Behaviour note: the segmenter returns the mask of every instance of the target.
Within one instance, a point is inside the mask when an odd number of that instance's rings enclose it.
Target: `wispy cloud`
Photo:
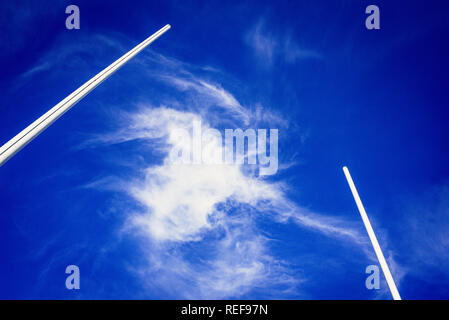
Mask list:
[[[201,95],[201,102],[204,107],[215,105],[223,108],[230,113],[237,119],[242,119],[245,125],[249,125],[249,112],[245,110],[235,98],[234,96],[220,86],[195,77],[190,74],[190,79],[182,78],[178,76],[169,75],[161,76],[162,80],[163,79],[180,90],[185,91],[192,90],[197,95]]]
[[[146,107],[130,115],[127,126],[118,137],[129,139],[163,140],[166,145],[166,156],[162,164],[152,165],[144,169],[142,176],[137,175],[135,180],[121,183],[123,190],[141,204],[142,211],[129,213],[130,217],[125,228],[144,237],[151,248],[148,258],[149,266],[138,272],[157,275],[157,287],[169,292],[171,287],[176,288],[178,295],[190,298],[213,298],[238,297],[257,287],[275,283],[274,278],[291,289],[305,279],[291,277],[290,272],[269,249],[268,241],[255,226],[258,216],[269,217],[277,223],[294,223],[323,235],[356,244],[363,248],[367,245],[362,235],[347,221],[317,214],[303,208],[285,197],[283,183],[267,181],[246,173],[239,165],[195,165],[173,164],[169,159],[169,154],[174,150],[190,151],[190,142],[181,140],[175,134],[178,129],[192,130],[192,120],[201,121],[205,131],[209,126],[207,120],[195,113],[163,107],[158,108]],[[211,254],[203,257],[200,264],[184,254],[180,248],[186,246],[190,248],[186,252],[196,255],[203,255],[190,251],[192,245],[206,246]],[[221,145],[216,144],[208,147],[218,149]],[[107,139],[111,144],[115,141]]]
[[[192,299],[216,299],[241,297],[256,288],[266,288],[276,284],[289,288],[293,288],[303,281],[288,270],[288,264],[281,260],[275,258],[269,251],[267,245],[269,239],[259,235],[251,218],[243,213],[232,217],[223,210],[214,214],[218,226],[203,235],[203,241],[176,243],[158,242],[145,245],[143,249],[147,254],[148,264],[136,271],[144,277],[153,279],[146,282],[148,289],[162,291],[169,297],[180,297]],[[279,290],[272,290],[272,297],[280,296]]]
[[[400,206],[400,212],[404,212],[403,216],[400,216],[404,230],[407,236],[401,239],[406,242],[400,244],[408,248],[407,255],[401,255],[402,258],[406,258],[409,265],[418,266],[410,269],[409,271],[416,274],[422,271],[422,267],[439,269],[445,272],[449,263],[449,239],[447,232],[449,225],[449,188],[447,184],[446,185],[434,186],[419,194],[413,194],[403,195],[397,199]],[[420,220],[415,218],[420,216]]]
[[[350,221],[315,213],[306,209],[286,196],[286,182],[259,178],[240,165],[180,165],[169,162],[169,154],[175,150],[188,150],[191,145],[174,134],[179,128],[191,131],[193,120],[201,121],[204,129],[214,126],[232,128],[258,124],[262,122],[281,128],[287,127],[289,123],[286,116],[270,110],[254,99],[250,107],[245,106],[229,89],[222,73],[216,68],[194,66],[150,50],[137,58],[146,81],[156,81],[174,90],[173,95],[158,97],[162,103],[157,107],[141,98],[133,103],[136,108],[112,113],[116,130],[99,134],[82,146],[108,145],[136,141],[142,142],[139,152],[148,153],[157,149],[162,158],[155,161],[132,166],[133,178],[122,179],[117,177],[101,178],[85,187],[114,190],[126,193],[141,209],[129,208],[124,231],[135,236],[146,255],[146,264],[132,269],[144,279],[146,286],[156,288],[172,298],[224,298],[241,297],[255,288],[280,286],[286,291],[294,291],[304,279],[280,257],[270,250],[270,241],[257,226],[258,219],[263,218],[279,224],[293,223],[299,226],[316,232],[321,236],[340,240],[344,243],[355,244],[365,251],[366,245],[364,238]],[[223,146],[213,142],[208,148],[217,151]],[[35,74],[44,68],[38,66],[27,75]],[[273,298],[280,297],[284,291],[273,291]],[[114,161],[127,161],[121,158]]]
[[[287,32],[279,34],[268,28],[264,19],[260,19],[245,35],[245,43],[252,48],[255,54],[264,64],[268,66],[274,63],[278,58],[287,63],[293,63],[299,60],[306,59],[321,59],[322,55],[318,52],[314,50],[300,46],[291,34]]]
[[[276,48],[279,44],[273,35],[269,34],[265,31],[263,21],[259,21],[247,34],[245,39],[247,44],[254,49],[255,53],[267,62],[271,64],[273,60],[275,53]]]

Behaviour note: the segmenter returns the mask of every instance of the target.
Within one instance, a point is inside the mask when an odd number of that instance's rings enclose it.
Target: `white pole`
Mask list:
[[[105,80],[122,66],[155,40],[172,27],[168,24],[162,28],[139,44],[92,78],[36,120],[0,148],[0,167],[14,155],[66,112],[97,86]]]
[[[359,211],[375,252],[381,267],[394,300],[401,300],[401,298],[398,291],[383,254],[365,210],[351,176],[347,167],[344,165],[343,170],[352,193]]]

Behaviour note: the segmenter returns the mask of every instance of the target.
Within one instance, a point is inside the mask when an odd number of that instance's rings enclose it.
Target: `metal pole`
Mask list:
[[[392,276],[377,239],[367,215],[354,183],[347,167],[345,166],[343,170],[352,193],[359,211],[375,252],[381,267],[394,300],[401,300],[400,296]]]
[[[0,148],[0,167],[2,165],[54,122],[96,87],[100,84],[127,62],[164,33],[172,26],[168,24],[162,28],[125,54],[103,70],[88,81],[36,120]]]

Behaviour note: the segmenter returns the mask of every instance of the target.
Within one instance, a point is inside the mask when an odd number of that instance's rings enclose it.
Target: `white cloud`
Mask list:
[[[242,214],[237,217],[230,217],[221,211],[218,226],[208,234],[221,234],[218,238],[209,236],[206,244],[199,249],[192,249],[192,244],[175,245],[164,242],[145,246],[149,264],[139,271],[141,276],[151,278],[147,283],[150,290],[162,292],[168,297],[192,299],[212,299],[235,298],[241,297],[256,287],[265,288],[273,284],[281,284],[287,287],[295,287],[301,280],[292,276],[287,269],[284,262],[276,259],[269,254],[267,247],[267,239],[257,234],[254,229],[253,222],[249,217]],[[276,298],[277,291],[273,290],[272,295]]]
[[[197,165],[173,164],[168,157],[173,148],[181,148],[185,151],[190,151],[189,141],[179,141],[174,133],[179,129],[191,130],[192,120],[201,120],[205,130],[209,124],[197,114],[163,107],[159,108],[141,108],[137,113],[131,114],[126,128],[120,134],[128,139],[164,139],[166,156],[162,164],[148,167],[140,178],[124,183],[124,190],[142,205],[143,211],[131,213],[126,228],[143,236],[151,245],[148,255],[149,267],[142,273],[158,279],[152,285],[169,292],[169,287],[177,288],[177,294],[187,298],[225,298],[243,296],[248,290],[276,283],[276,279],[290,288],[295,287],[302,279],[294,279],[276,258],[269,251],[266,240],[254,226],[258,215],[269,217],[279,223],[293,222],[301,226],[321,233],[326,236],[342,239],[364,246],[363,238],[356,229],[344,225],[349,221],[319,215],[298,206],[285,197],[282,183],[269,182],[246,173],[240,165]],[[199,265],[175,249],[192,243],[204,243],[212,234],[221,234],[221,238],[207,241],[212,253]],[[217,143],[212,148],[222,148]]]
[[[190,130],[193,120],[201,121],[205,129],[211,126],[211,122],[220,126],[224,124],[236,127],[256,124],[261,121],[286,127],[288,123],[282,115],[267,110],[256,102],[254,111],[242,106],[235,96],[216,81],[206,80],[211,77],[194,75],[194,70],[210,71],[167,57],[160,59],[160,55],[151,51],[139,57],[137,62],[156,72],[147,73],[149,78],[160,80],[186,95],[179,94],[158,108],[140,103],[135,110],[124,112],[113,112],[114,121],[121,126],[116,131],[88,141],[87,145],[121,143],[133,140],[143,140],[139,152],[156,148],[162,153],[163,161],[140,167],[132,167],[136,179],[124,181],[117,178],[101,179],[100,183],[91,183],[88,187],[112,190],[120,189],[130,195],[141,207],[141,211],[127,212],[129,218],[124,229],[139,238],[148,261],[146,265],[135,269],[143,278],[148,286],[153,286],[176,298],[229,298],[242,296],[254,288],[281,284],[291,291],[304,279],[295,275],[285,262],[274,256],[269,247],[269,241],[255,225],[259,216],[268,217],[279,223],[296,223],[302,227],[317,231],[324,236],[341,239],[364,246],[361,234],[347,221],[316,214],[301,207],[286,197],[283,183],[258,178],[240,165],[176,165],[167,160],[174,147],[188,150],[189,144],[176,138],[175,131],[181,128]],[[195,245],[205,246],[209,250],[198,252],[191,251]],[[203,110],[219,106],[223,112],[218,114]],[[222,146],[212,143],[211,148],[218,149]],[[273,290],[273,298],[278,297]]]
[[[231,94],[218,85],[210,83],[205,80],[190,76],[190,79],[172,75],[166,75],[160,77],[180,90],[184,91],[193,90],[196,96],[201,96],[202,109],[209,106],[215,105],[223,108],[236,118],[241,119],[245,125],[249,125],[249,112],[245,110],[232,94]]]
[[[321,54],[316,51],[310,49],[304,48],[297,43],[292,35],[287,32],[281,35],[278,34],[272,31],[268,31],[265,21],[262,19],[250,29],[245,36],[245,43],[252,48],[257,57],[258,57],[262,60],[264,65],[269,66],[277,59],[281,59],[288,63],[292,63],[302,59],[320,59],[322,58]]]
[[[264,27],[264,23],[260,20],[248,33],[246,36],[246,40],[247,44],[251,46],[260,57],[270,64],[272,63],[273,57],[275,53],[276,48],[278,44],[273,36],[265,32]]]
[[[135,222],[144,227],[155,240],[189,241],[195,239],[200,231],[211,227],[207,218],[215,211],[215,205],[230,199],[249,204],[256,205],[258,201],[277,198],[280,192],[275,185],[270,185],[256,178],[245,176],[238,165],[230,164],[204,165],[174,164],[170,161],[168,156],[174,148],[181,148],[183,152],[190,152],[190,141],[179,141],[176,132],[180,129],[192,131],[192,121],[202,121],[200,117],[192,113],[178,111],[166,108],[141,109],[139,113],[132,115],[130,125],[126,134],[120,133],[121,139],[138,139],[145,138],[152,139],[165,137],[167,145],[167,156],[163,165],[150,167],[145,170],[145,178],[139,183],[134,183],[128,188],[134,198],[151,210],[146,215],[137,218]],[[222,150],[222,146],[213,140],[213,145],[207,146],[212,153]],[[203,120],[203,131],[209,128],[208,124]]]

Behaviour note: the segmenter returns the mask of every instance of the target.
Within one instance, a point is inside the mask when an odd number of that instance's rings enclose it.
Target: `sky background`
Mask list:
[[[89,1],[1,1],[0,8],[0,145],[5,142],[109,64],[168,22],[173,28],[103,83],[0,169],[0,299],[391,299],[383,275],[380,290],[365,289],[366,267],[377,263],[342,170],[343,164],[349,167],[403,299],[449,299],[449,154],[447,147],[449,48],[449,4],[445,1],[252,1],[236,2],[220,1]],[[279,129],[279,170],[274,176],[258,177],[249,166],[174,166],[167,162],[167,154],[173,147],[173,128],[187,128],[195,118],[206,128]],[[81,30],[65,29],[65,7],[71,4],[80,6]],[[365,29],[365,8],[372,3],[380,7],[381,30]],[[81,290],[65,289],[65,267],[74,264],[81,270]]]

